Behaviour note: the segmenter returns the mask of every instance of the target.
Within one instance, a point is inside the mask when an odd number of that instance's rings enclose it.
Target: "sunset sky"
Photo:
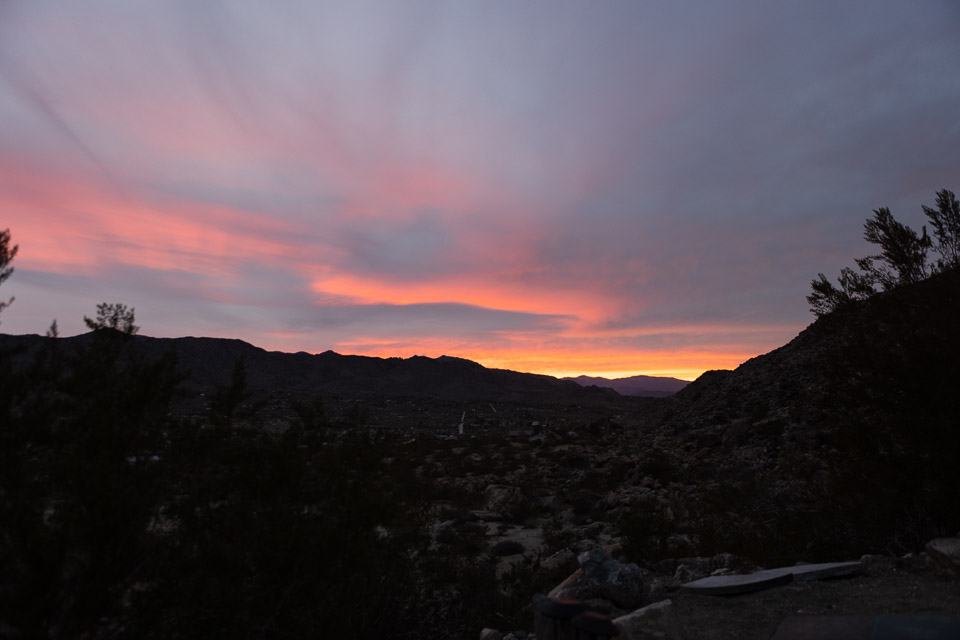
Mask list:
[[[954,0],[787,1],[535,0],[152,1],[0,2],[0,229],[9,228],[20,250],[0,298],[17,297],[0,319],[4,333],[43,333],[55,318],[63,335],[79,334],[99,301],[133,306],[143,335],[237,337],[266,349],[390,356],[454,354],[490,366],[558,375],[669,375],[691,379],[708,369],[729,368],[787,342],[813,320],[804,298],[817,271],[831,276],[871,249],[862,239],[862,224],[874,208],[888,205],[898,219],[918,227],[941,187],[960,192],[960,4]]]

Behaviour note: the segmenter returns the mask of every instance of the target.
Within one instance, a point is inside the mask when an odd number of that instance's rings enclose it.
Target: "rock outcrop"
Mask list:
[[[611,558],[600,549],[594,548],[580,554],[577,559],[580,565],[580,569],[559,585],[551,592],[550,596],[560,600],[607,601],[618,609],[630,609],[638,607],[643,600],[644,588],[642,572],[635,563],[623,564]]]
[[[960,578],[960,537],[952,538],[938,538],[930,541],[926,546],[926,551],[930,560],[932,565],[941,573],[952,578]]]

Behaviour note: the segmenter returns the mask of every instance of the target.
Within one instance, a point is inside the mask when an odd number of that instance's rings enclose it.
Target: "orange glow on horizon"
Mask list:
[[[344,342],[329,348],[339,353],[384,358],[420,355],[434,358],[444,355],[472,360],[486,367],[553,376],[559,378],[583,375],[603,377],[612,379],[640,375],[670,377],[692,381],[708,370],[733,369],[759,354],[745,351],[712,351],[708,349],[642,350],[623,351],[550,348],[523,349],[518,347],[497,349],[481,346],[468,346],[432,341],[413,344],[403,344],[390,340],[363,340]]]
[[[733,369],[758,354],[748,353],[735,354],[652,352],[625,353],[618,359],[605,358],[602,354],[592,357],[588,355],[573,356],[561,352],[521,353],[499,353],[492,355],[481,352],[466,352],[456,353],[411,353],[401,356],[424,355],[435,358],[444,355],[463,358],[477,362],[487,368],[500,369],[547,375],[560,378],[584,375],[613,379],[641,375],[675,378],[692,381],[708,370]],[[400,356],[397,352],[371,349],[359,351],[353,350],[353,354],[384,358]]]

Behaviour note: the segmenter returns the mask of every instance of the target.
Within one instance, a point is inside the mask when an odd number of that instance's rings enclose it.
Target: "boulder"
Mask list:
[[[672,601],[668,599],[647,606],[613,620],[613,621],[621,630],[620,640],[678,640],[680,636],[678,628],[673,616]]]
[[[646,595],[648,600],[654,601],[658,601],[666,598],[668,593],[674,592],[678,590],[680,584],[678,580],[671,576],[659,576],[653,578],[648,581]]]
[[[578,568],[569,576],[557,585],[548,593],[548,597],[552,599],[576,599],[571,595],[561,598],[560,594],[576,587],[581,581],[583,573],[582,569]]]
[[[860,562],[863,567],[864,573],[870,576],[888,575],[897,572],[896,564],[897,559],[891,556],[870,554],[861,556]]]
[[[930,563],[937,571],[943,575],[954,578],[960,578],[960,537],[954,538],[937,538],[927,543],[926,548],[926,552]]]
[[[500,631],[490,628],[484,628],[480,633],[479,640],[502,640],[503,635]]]
[[[644,589],[642,572],[636,564],[622,564],[611,558],[598,548],[593,548],[580,554],[577,559],[581,568],[551,592],[551,596],[561,599],[571,599],[584,600],[601,599],[606,600],[623,609],[637,608],[642,602]]]
[[[572,566],[576,560],[576,555],[570,549],[562,549],[541,561],[541,567],[547,571],[553,571],[561,569],[565,567]]]

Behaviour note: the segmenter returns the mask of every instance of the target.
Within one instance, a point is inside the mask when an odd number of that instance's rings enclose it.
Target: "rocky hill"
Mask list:
[[[630,637],[705,638],[768,638],[791,625],[865,624],[868,637],[882,615],[955,613],[960,605],[958,583],[928,553],[935,539],[956,547],[960,520],[955,491],[960,484],[960,436],[958,379],[960,356],[960,273],[948,273],[843,308],[813,323],[791,342],[732,371],[709,372],[672,397],[647,404],[622,429],[601,431],[597,436],[549,440],[539,447],[513,449],[518,462],[485,474],[482,465],[460,470],[438,447],[429,455],[439,487],[464,487],[473,498],[474,517],[488,517],[486,539],[494,553],[511,545],[544,556],[539,572],[568,571],[560,582],[539,575],[552,597],[581,599],[609,616],[644,617],[634,604],[617,603],[627,583],[642,584],[633,595],[649,605],[648,618]],[[679,586],[693,579],[798,563],[861,560],[864,574],[856,579],[786,585],[754,595],[718,598],[684,592]],[[607,549],[624,564],[615,564],[610,585],[592,578],[583,562],[572,564],[599,548]],[[481,461],[507,454],[500,447],[469,445],[464,459]],[[439,524],[441,533],[467,531],[471,521],[466,516]],[[513,494],[513,511],[493,500]],[[522,631],[501,635],[505,640],[524,637]],[[480,638],[502,637],[492,629]],[[622,579],[642,573],[643,581]]]
[[[960,486],[960,469],[956,457],[960,447],[960,334],[960,273],[950,272],[849,305],[815,322],[785,346],[750,360],[733,371],[710,371],[639,419],[644,433],[668,453],[674,470],[747,526],[800,551],[822,556],[842,548],[879,551],[912,549],[928,538],[960,528],[954,487]]]

